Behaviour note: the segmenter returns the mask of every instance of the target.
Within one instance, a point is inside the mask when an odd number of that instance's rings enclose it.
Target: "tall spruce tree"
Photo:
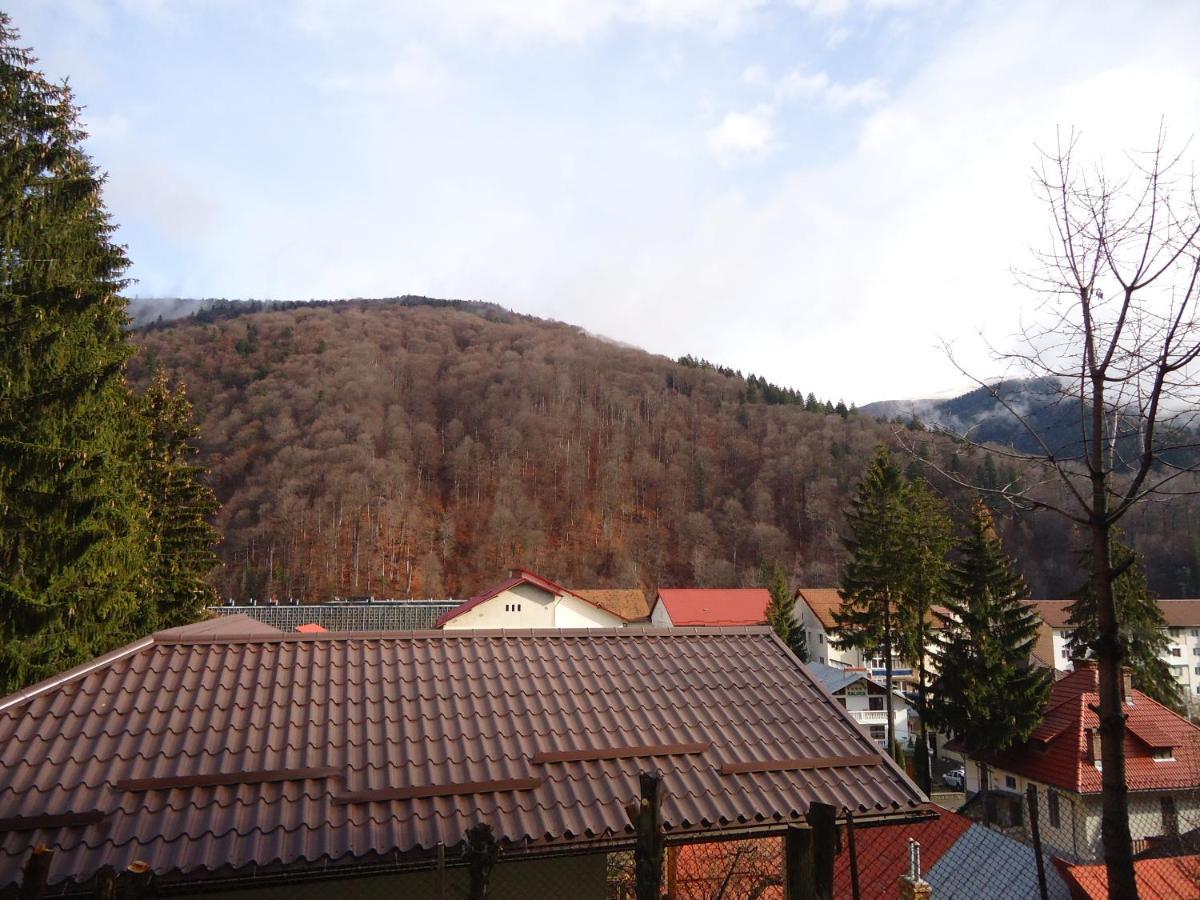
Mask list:
[[[866,653],[882,652],[885,667],[887,744],[891,753],[897,752],[894,730],[893,697],[893,652],[901,642],[902,617],[897,613],[903,597],[907,547],[905,536],[906,513],[904,500],[905,482],[901,471],[886,447],[880,446],[865,472],[847,514],[847,530],[842,539],[849,557],[843,571],[839,592],[842,598],[841,609],[834,611],[836,626],[833,638],[836,647],[860,649]]]
[[[917,671],[917,708],[920,724],[915,759],[918,785],[928,793],[932,787],[929,752],[929,702],[927,656],[932,644],[932,609],[943,603],[949,567],[948,555],[953,545],[953,526],[944,503],[922,478],[918,476],[910,480],[904,496],[905,524],[904,602],[900,607],[899,649],[904,658],[913,661]]]
[[[776,562],[767,573],[766,581],[771,598],[766,610],[766,621],[780,638],[803,663],[809,661],[809,657],[805,632],[795,618],[796,594],[790,587],[782,567]]]
[[[1161,703],[1181,713],[1184,708],[1178,684],[1168,663],[1162,658],[1171,644],[1165,630],[1166,623],[1156,598],[1148,588],[1142,557],[1131,547],[1114,538],[1112,546],[1113,569],[1121,572],[1113,582],[1123,663],[1131,668],[1134,687]],[[1096,598],[1088,583],[1080,592],[1077,600],[1068,607],[1069,623],[1072,627],[1067,646],[1073,658],[1094,657],[1095,642],[1099,634]]]
[[[191,419],[191,408],[182,385],[172,389],[163,370],[156,371],[147,390],[139,399],[145,430],[144,474],[141,483],[147,499],[150,535],[146,599],[147,625],[156,630],[196,620],[217,595],[205,578],[217,562],[213,547],[219,536],[208,520],[219,506],[212,491],[203,481],[204,470],[193,462],[198,431]]]
[[[935,640],[938,673],[931,688],[933,719],[965,745],[968,751],[1000,751],[1026,739],[1040,721],[1051,684],[1046,672],[1030,665],[1030,655],[1037,638],[1038,618],[1026,601],[1028,594],[1022,578],[1015,571],[994,530],[991,513],[981,501],[977,503],[948,578],[944,609],[936,611],[942,627]]]

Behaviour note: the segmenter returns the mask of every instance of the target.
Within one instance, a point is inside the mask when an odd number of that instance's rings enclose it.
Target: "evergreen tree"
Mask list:
[[[1148,589],[1142,557],[1129,546],[1114,538],[1112,549],[1113,568],[1121,572],[1114,581],[1113,589],[1117,612],[1122,661],[1131,668],[1134,687],[1161,703],[1179,712],[1184,709],[1178,684],[1168,663],[1160,657],[1168,650],[1170,642],[1165,631],[1166,623],[1156,598]],[[1072,627],[1067,646],[1073,658],[1086,658],[1094,655],[1094,643],[1098,636],[1097,610],[1094,593],[1088,584],[1081,591],[1077,600],[1068,607],[1069,623]]]
[[[932,711],[934,719],[972,751],[1000,751],[1026,739],[1040,721],[1051,684],[1045,672],[1032,666],[1029,660],[1038,632],[1038,618],[1026,601],[1028,593],[1022,579],[1014,570],[993,528],[991,513],[982,501],[978,501],[965,538],[959,546],[959,557],[951,567],[943,610],[936,611],[942,627],[936,641],[938,674],[932,686]]]
[[[205,577],[217,562],[213,547],[219,536],[208,520],[219,506],[211,490],[203,481],[204,470],[192,462],[198,430],[191,420],[191,408],[182,386],[171,390],[164,372],[158,370],[140,403],[146,434],[145,468],[142,483],[147,496],[151,539],[149,545],[147,604],[147,630],[161,629],[197,620],[217,596]]]
[[[867,653],[881,651],[885,662],[885,674],[888,748],[895,754],[893,707],[893,652],[900,641],[901,618],[897,614],[897,604],[901,601],[906,560],[904,482],[902,474],[886,447],[880,446],[864,474],[847,515],[847,531],[842,541],[850,556],[844,568],[840,590],[842,605],[834,614],[836,625],[833,641],[838,647],[859,649]]]
[[[900,608],[899,646],[902,657],[915,662],[917,673],[917,707],[920,723],[916,752],[917,783],[928,793],[932,786],[929,755],[928,730],[929,719],[927,654],[932,642],[932,608],[943,603],[949,566],[948,556],[953,544],[953,527],[943,502],[921,477],[917,476],[910,479],[904,498],[905,519],[903,532],[905,544],[904,585],[904,601]]]
[[[0,14],[0,583],[0,694],[111,647],[113,634],[135,618],[144,563],[145,514],[138,501],[136,468],[127,458],[129,394],[121,371],[127,356],[124,303],[119,296],[127,261],[100,198],[102,179],[82,149],[83,136],[69,90],[46,80],[4,15]]]
[[[808,662],[809,658],[805,631],[795,619],[795,608],[796,598],[780,565],[776,562],[768,572],[767,583],[771,598],[766,611],[766,621],[780,638],[801,661]]]

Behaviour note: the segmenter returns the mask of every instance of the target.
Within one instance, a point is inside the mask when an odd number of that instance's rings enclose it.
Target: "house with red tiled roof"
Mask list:
[[[1043,843],[1071,861],[1097,860],[1100,854],[1101,785],[1103,762],[1096,709],[1099,703],[1098,674],[1094,661],[1077,661],[1075,671],[1053,684],[1043,720],[1027,741],[1000,753],[971,753],[965,766],[967,795],[987,793],[993,813],[1004,827],[1025,829],[1023,800],[1030,785],[1035,789],[1042,814],[1040,824]],[[1124,688],[1126,779],[1129,794],[1130,824],[1134,841],[1178,834],[1200,825],[1200,728],[1131,686],[1127,670]]]
[[[605,604],[605,598],[572,591],[528,570],[515,568],[508,579],[492,586],[445,613],[437,620],[436,627],[446,629],[543,628],[610,628],[623,626],[633,618],[621,609]]]
[[[1143,898],[1200,898],[1200,855],[1135,860],[1134,867],[1139,896]],[[1104,864],[1074,865],[1057,858],[1052,862],[1068,886],[1072,900],[1109,900],[1107,871]]]
[[[652,624],[661,627],[696,626],[744,626],[765,624],[767,607],[770,602],[770,593],[764,588],[717,589],[713,588],[660,588],[657,593],[650,618]]]

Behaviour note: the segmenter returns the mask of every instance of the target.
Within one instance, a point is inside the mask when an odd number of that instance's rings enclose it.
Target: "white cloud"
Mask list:
[[[834,81],[823,71],[811,73],[798,69],[783,75],[776,88],[776,96],[782,100],[801,98],[819,100],[837,111],[852,106],[871,106],[885,99],[887,94],[878,78],[870,78],[848,85]]]
[[[769,84],[769,77],[765,67],[760,64],[751,64],[744,69],[742,76],[743,83],[757,87],[765,86]]]
[[[580,41],[618,25],[635,25],[663,29],[697,28],[726,33],[738,31],[767,0],[516,0],[462,0],[434,3],[416,0],[296,0],[296,22],[305,29],[324,33],[341,28],[348,20],[386,23],[385,28],[404,22],[419,22],[458,37],[484,37],[508,40],[543,38],[565,41]]]
[[[770,152],[774,136],[773,113],[770,107],[760,107],[748,112],[728,112],[718,125],[706,132],[707,145],[712,153],[725,165],[741,159],[761,159]]]
[[[411,43],[402,49],[395,62],[383,72],[366,74],[358,73],[344,73],[326,76],[317,80],[319,86],[326,91],[389,96],[415,100],[421,102],[432,102],[442,99],[453,81],[450,71],[435,54],[423,46]]]

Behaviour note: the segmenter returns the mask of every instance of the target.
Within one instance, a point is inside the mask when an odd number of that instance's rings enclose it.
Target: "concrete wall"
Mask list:
[[[522,900],[545,897],[569,897],[573,900],[606,900],[607,858],[604,853],[519,862],[499,862],[493,871],[490,881],[489,900]],[[434,871],[424,870],[419,872],[265,886],[247,881],[244,889],[211,893],[183,895],[191,900],[252,900],[330,900],[334,898],[363,898],[369,900],[388,898],[436,898]],[[445,900],[458,900],[467,896],[468,878],[465,868],[448,868],[445,873]]]
[[[529,584],[522,583],[446,622],[444,630],[471,629],[524,628],[555,628],[555,596],[549,592]]]

